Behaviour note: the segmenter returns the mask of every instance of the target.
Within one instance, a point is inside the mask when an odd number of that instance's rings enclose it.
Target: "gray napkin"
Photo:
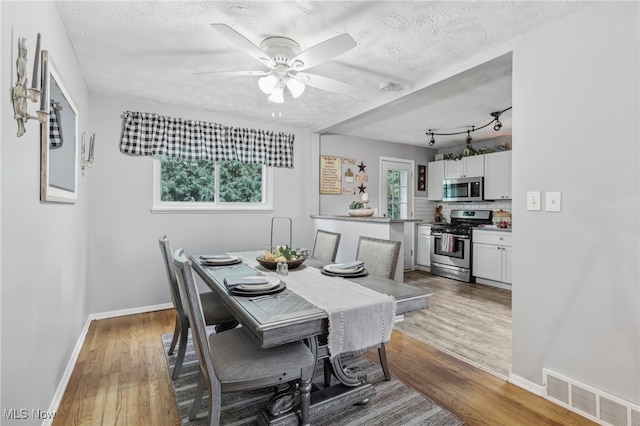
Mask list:
[[[226,254],[223,254],[201,255],[200,258],[202,260],[221,260],[232,259],[232,255],[231,257],[230,255],[225,253]]]
[[[234,288],[239,285],[263,285],[268,283],[271,281],[267,277],[255,276],[249,277],[228,277],[224,279],[225,286],[229,289]]]

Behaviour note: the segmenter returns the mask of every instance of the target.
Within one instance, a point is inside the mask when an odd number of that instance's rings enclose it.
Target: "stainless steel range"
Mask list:
[[[471,249],[472,239],[472,228],[479,225],[492,223],[492,210],[451,210],[451,224],[432,224],[431,229],[431,250],[430,257],[432,274],[446,277],[466,282],[473,282],[473,277],[471,269],[472,263],[472,253]]]

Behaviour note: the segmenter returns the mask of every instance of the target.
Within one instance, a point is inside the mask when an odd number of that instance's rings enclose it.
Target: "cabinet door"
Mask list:
[[[495,200],[500,199],[512,199],[511,188],[511,151],[505,151],[496,153],[486,154],[484,160],[485,169],[484,182],[484,193],[485,199]]]
[[[428,175],[428,189],[427,196],[428,200],[437,201],[442,201],[442,189],[444,177],[445,161],[437,161],[428,163],[427,171]]]
[[[498,281],[502,281],[502,251],[500,246],[484,244],[473,243],[473,275],[477,277]]]
[[[465,169],[465,177],[480,177],[484,176],[484,155],[477,155],[463,158],[463,162]]]
[[[511,284],[512,282],[512,270],[511,266],[512,262],[512,247],[504,246],[506,247],[502,247],[503,256],[502,257],[502,281]]]
[[[449,160],[444,162],[444,179],[454,179],[464,177],[464,160]]]
[[[430,243],[431,237],[428,235],[418,235],[417,259],[417,263],[418,265],[430,267]]]

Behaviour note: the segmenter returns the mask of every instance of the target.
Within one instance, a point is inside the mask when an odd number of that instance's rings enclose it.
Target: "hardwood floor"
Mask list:
[[[170,378],[163,352],[161,335],[173,332],[174,313],[170,310],[161,311],[95,321],[91,323],[86,339],[53,423],[57,426],[88,425],[180,425]],[[545,425],[593,425],[590,421],[544,399],[536,396],[402,333],[394,331],[387,349],[387,355],[392,373],[398,378],[426,395],[461,418],[468,425],[514,426]],[[366,354],[372,361],[378,362],[377,351]]]
[[[421,271],[405,272],[405,282],[417,286],[431,290],[433,294],[429,301],[429,309],[417,311],[407,314],[404,321],[396,324],[396,328],[428,344],[471,363],[506,380],[510,372],[512,339],[511,330],[511,291],[480,284],[466,283],[437,276]]]

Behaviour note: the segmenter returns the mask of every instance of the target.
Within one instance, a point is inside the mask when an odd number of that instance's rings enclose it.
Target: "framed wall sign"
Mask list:
[[[340,195],[342,192],[342,158],[338,156],[324,156],[320,156],[320,194],[325,194]]]
[[[420,191],[425,191],[426,189],[426,166],[424,165],[418,165],[418,169],[417,190]]]

